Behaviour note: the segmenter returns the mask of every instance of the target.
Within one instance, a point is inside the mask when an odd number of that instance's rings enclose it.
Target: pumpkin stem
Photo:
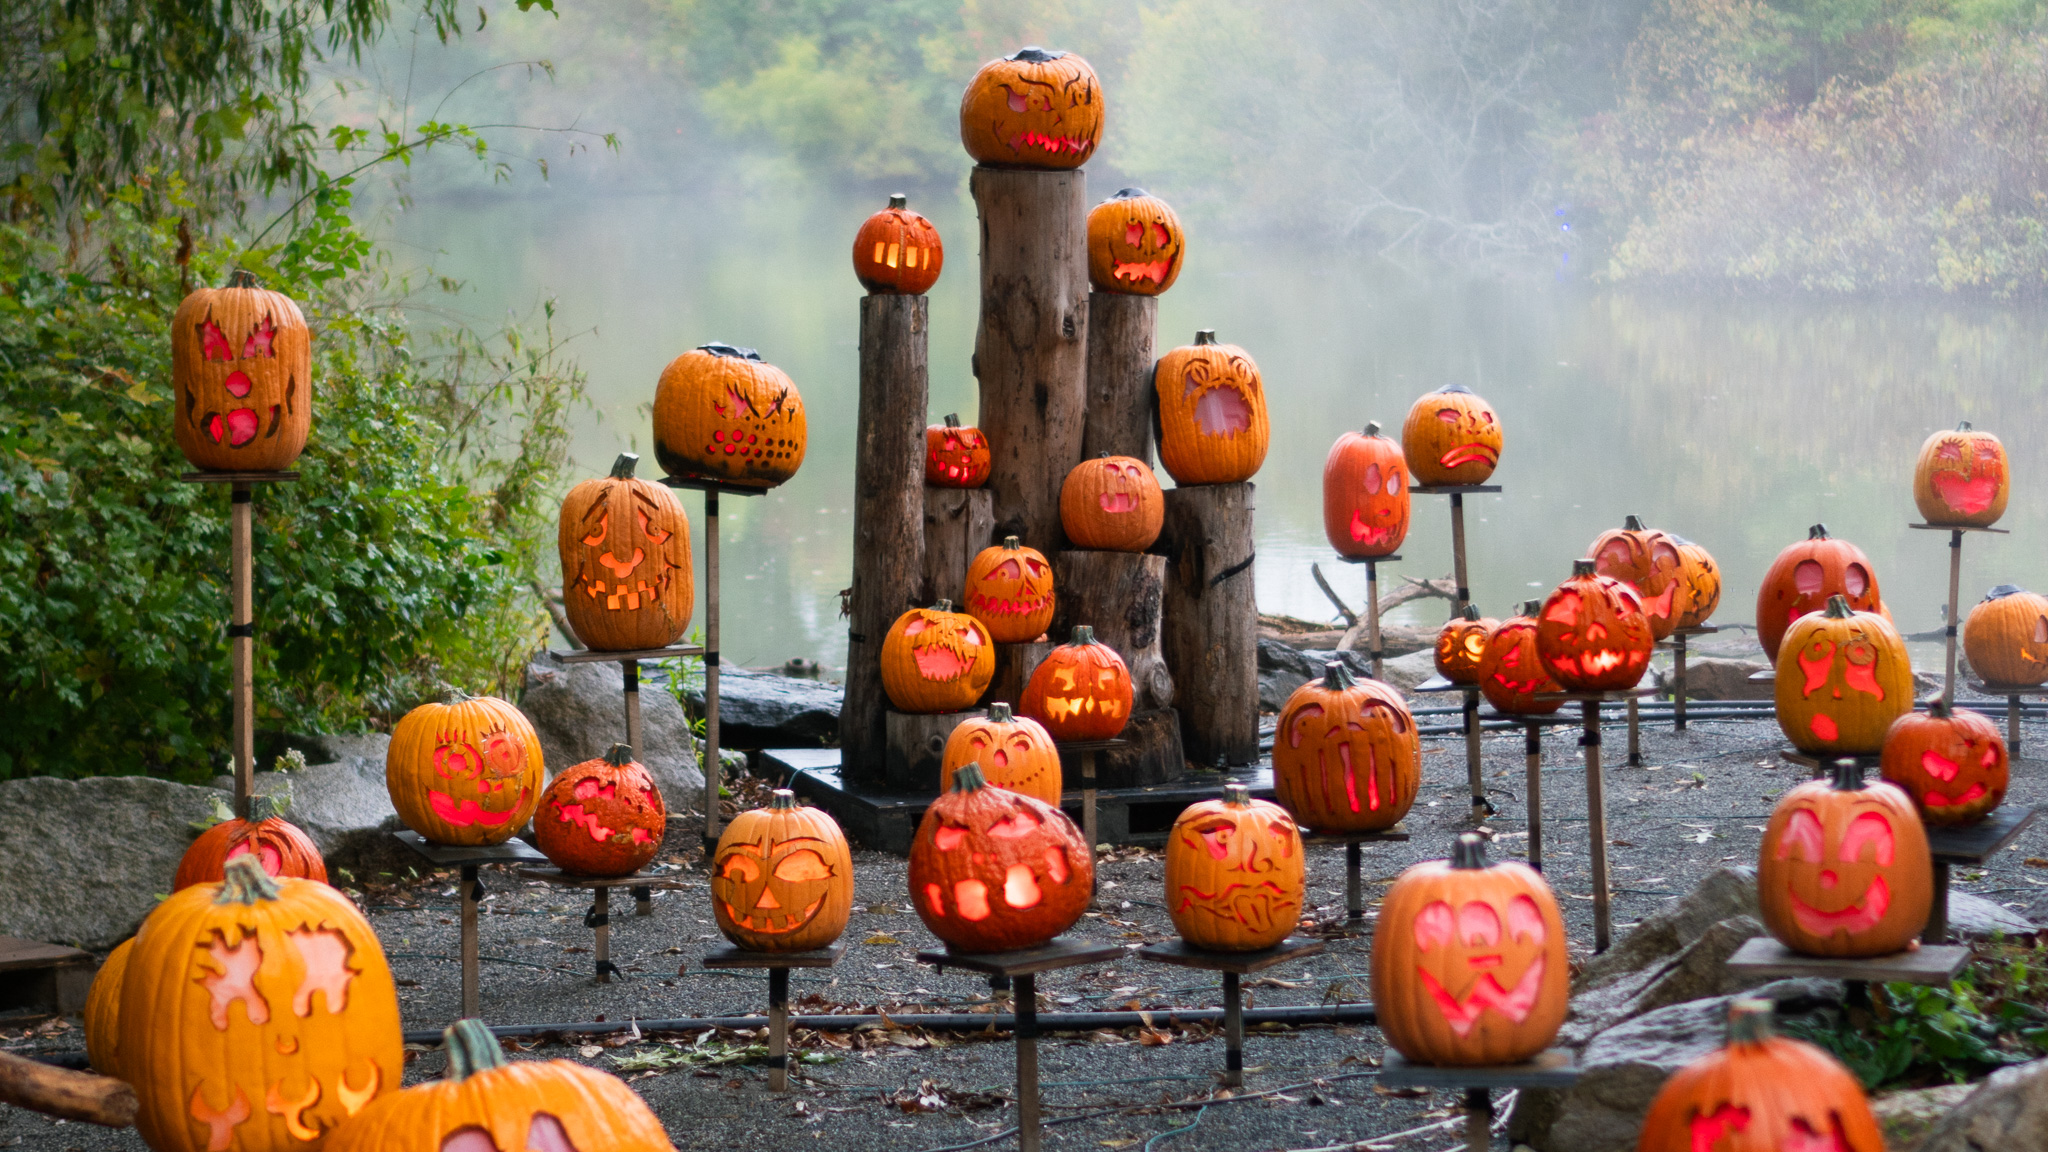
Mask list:
[[[1470,388],[1462,384],[1458,384],[1454,383],[1446,386],[1439,391],[1443,393],[1472,394]]]
[[[1861,791],[1864,787],[1864,771],[1861,762],[1851,757],[1842,757],[1833,762],[1832,788],[1837,791]]]
[[[720,357],[736,358],[760,362],[761,358],[756,349],[736,346],[728,343],[715,341],[698,347],[698,350]]]
[[[1057,50],[1047,50],[1037,46],[1025,46],[1006,59],[1015,62],[1038,63],[1047,63],[1064,57],[1067,53]]]
[[[441,696],[441,703],[451,706],[469,701],[474,698],[463,689],[457,686],[444,684]]]
[[[1013,535],[1005,537],[1003,547],[1006,550],[1013,551],[1018,550],[1021,546],[1019,538]]]
[[[944,418],[943,422],[946,427],[951,428],[957,428],[961,427],[959,417],[957,413],[949,413]]]
[[[1845,619],[1850,617],[1854,611],[1847,600],[1839,594],[1830,596],[1827,602],[1824,615],[1831,619]]]
[[[1011,705],[1007,702],[997,701],[991,703],[988,707],[986,717],[988,721],[995,723],[1014,723],[1014,714]]]
[[[1728,1045],[1764,1043],[1774,1036],[1774,1003],[1768,999],[1744,997],[1730,1002],[1726,1037]]]
[[[888,196],[888,207],[891,209],[903,209],[907,208],[907,195],[900,193],[895,193]]]
[[[1522,615],[1533,618],[1539,615],[1542,605],[1542,600],[1531,599],[1524,602],[1521,611]]]
[[[1644,530],[1644,526],[1639,516],[1632,514],[1625,516],[1624,526],[1624,530],[1629,531],[1640,531]]]
[[[1949,703],[1945,698],[1938,696],[1929,704],[1928,714],[1937,719],[1949,719],[1952,715],[1952,709]]]
[[[1091,645],[1096,643],[1092,625],[1076,625],[1073,629],[1070,645],[1075,647]]]
[[[610,477],[616,479],[633,479],[639,457],[634,453],[621,453],[616,458],[610,473]]]
[[[1136,187],[1126,187],[1118,191],[1112,199],[1124,199],[1144,197],[1149,195],[1144,189]]]
[[[443,1032],[443,1047],[448,1057],[445,1079],[459,1081],[479,1073],[507,1065],[501,1046],[483,1022],[475,1018],[463,1018],[448,1026]]]
[[[1227,807],[1248,807],[1252,802],[1249,786],[1240,783],[1225,784],[1223,800]]]
[[[2025,589],[2020,586],[2012,584],[2003,584],[1991,588],[1984,597],[1984,603],[2016,594],[2024,593]]]
[[[228,860],[224,867],[224,879],[214,898],[214,905],[238,904],[253,905],[260,901],[277,900],[280,896],[280,889],[275,880],[265,872],[256,853],[246,853]]]
[[[942,613],[950,613],[953,608],[952,602],[948,599],[938,599],[933,606],[933,610]]]
[[[1379,436],[1382,425],[1377,421],[1370,421],[1364,426],[1363,435],[1369,438]]]
[[[1195,346],[1202,346],[1213,345],[1217,343],[1215,330],[1209,329],[1197,330],[1194,342]]]
[[[230,275],[226,286],[233,288],[253,288],[258,287],[258,282],[254,274],[245,269],[237,268]]]
[[[1590,558],[1574,560],[1572,574],[1574,578],[1592,576],[1597,575],[1597,568],[1596,561]]]
[[[1322,683],[1325,688],[1334,691],[1345,691],[1355,686],[1356,680],[1346,663],[1342,661],[1329,661],[1324,664],[1325,673]]]
[[[1971,431],[1973,426],[1971,422],[1967,420],[1960,420],[1956,428],[1956,432],[1964,432]]]
[[[633,750],[631,746],[621,743],[613,743],[601,758],[607,763],[615,767],[625,767],[633,761]]]
[[[1486,856],[1484,839],[1477,834],[1468,832],[1460,834],[1454,844],[1450,861],[1451,867],[1455,870],[1479,870],[1488,868],[1489,864]]]
[[[1815,524],[1810,527],[1809,532],[1809,540],[1824,539],[1829,539],[1830,537],[1825,524]]]
[[[287,805],[277,795],[268,793],[257,793],[249,797],[247,823],[253,825],[268,819],[282,817]]]
[[[801,807],[792,789],[780,788],[772,790],[767,808],[771,810],[793,810]]]
[[[1460,614],[1461,618],[1467,621],[1478,621],[1481,617],[1479,611],[1474,604],[1467,602],[1464,606]]]
[[[977,762],[970,762],[957,769],[953,776],[952,791],[957,793],[978,791],[988,786],[985,776]]]

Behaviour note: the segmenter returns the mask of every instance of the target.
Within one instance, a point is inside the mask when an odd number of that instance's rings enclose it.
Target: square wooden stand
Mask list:
[[[1881,765],[1881,756],[1877,754],[1858,754],[1851,756],[1817,756],[1794,749],[1782,749],[1779,755],[1782,761],[1807,768],[1816,778],[1830,772],[1835,761],[1842,759],[1854,759],[1868,776],[1875,776]]]
[[[2007,739],[2009,758],[2018,759],[2021,754],[2021,723],[2023,707],[2022,700],[2026,697],[2048,698],[2048,685],[2007,685],[1975,680],[1969,686],[1975,691],[1985,695],[2004,696],[2007,702]]]
[[[517,838],[495,845],[471,846],[442,845],[428,841],[416,831],[403,830],[393,833],[394,839],[438,867],[460,867],[460,905],[461,1017],[479,1017],[479,974],[478,907],[484,891],[478,875],[482,864],[520,864],[544,862],[546,858],[537,850]]]
[[[1922,941],[1935,944],[1943,943],[1948,935],[1948,909],[1951,866],[1955,864],[1981,864],[2003,849],[2034,821],[2039,809],[2035,807],[2003,806],[1974,824],[1959,826],[1927,826],[1926,831],[1933,862],[1934,900]]]
[[[1950,556],[1949,589],[1945,623],[1946,658],[1943,701],[1952,704],[1954,700],[1956,677],[1958,625],[1958,608],[1962,544],[1965,533],[1978,532],[1997,534],[2009,534],[2009,530],[1986,527],[1939,525],[1923,523],[1909,523],[1909,529],[1944,531],[1950,532]]]
[[[1243,1034],[1241,977],[1298,958],[1319,954],[1325,950],[1323,942],[1299,937],[1289,937],[1270,948],[1249,952],[1220,952],[1197,949],[1179,938],[1139,949],[1137,955],[1146,960],[1183,967],[1219,971],[1223,976],[1223,1003],[1226,1056],[1221,1082],[1225,1087],[1236,1088],[1243,1085]]]
[[[1347,833],[1320,833],[1302,829],[1302,837],[1305,845],[1344,845],[1346,849],[1346,898],[1347,920],[1354,922],[1363,921],[1364,905],[1362,886],[1362,845],[1367,843],[1404,842],[1410,840],[1410,834],[1403,823],[1398,822],[1391,827],[1380,831]]]
[[[1097,798],[1097,756],[1102,751],[1127,746],[1129,742],[1119,738],[1096,741],[1055,741],[1059,752],[1063,754],[1071,753],[1078,756],[1081,766],[1082,788],[1083,830],[1091,855],[1098,845],[1096,804]]]
[[[1611,942],[1611,896],[1608,873],[1603,780],[1601,761],[1601,708],[1604,703],[1634,699],[1648,693],[1653,689],[1634,688],[1621,691],[1544,693],[1534,697],[1539,701],[1580,702],[1582,710],[1582,734],[1579,743],[1584,750],[1595,923],[1595,953],[1605,953]]]
[[[1673,732],[1684,732],[1687,726],[1687,662],[1689,637],[1714,634],[1720,630],[1718,626],[1705,624],[1691,627],[1675,629],[1667,639],[1673,655]]]
[[[639,662],[644,659],[657,660],[690,655],[704,655],[704,647],[685,645],[675,645],[663,648],[626,651],[579,650],[567,652],[550,652],[554,657],[566,664],[618,661],[622,670],[626,744],[636,752],[644,752],[641,730],[641,713],[639,697]],[[707,713],[710,699],[707,695]]]
[[[708,968],[763,968],[769,971],[769,1090],[774,1093],[788,1090],[788,1002],[789,968],[823,968],[835,965],[843,953],[846,945],[835,943],[823,949],[783,953],[752,952],[725,945],[705,954],[701,962]]]
[[[1403,559],[1398,553],[1383,556],[1362,558],[1343,556],[1338,557],[1345,563],[1365,565],[1367,573],[1367,639],[1373,679],[1383,679],[1384,653],[1381,630],[1377,568],[1378,564],[1396,562]]]
[[[1461,614],[1470,601],[1466,554],[1463,503],[1464,495],[1502,492],[1501,485],[1475,485],[1415,486],[1410,489],[1412,495],[1445,495],[1449,497],[1456,596],[1452,612],[1454,617]],[[1467,690],[1465,708],[1468,778],[1472,799],[1472,822],[1479,824],[1494,810],[1485,798],[1480,758],[1480,744],[1477,687],[1472,687]]]
[[[1848,1006],[1869,1007],[1868,987],[1872,983],[1901,982],[1944,986],[1953,980],[1971,958],[1968,947],[1926,944],[1886,956],[1863,958],[1812,957],[1796,953],[1772,937],[1762,936],[1749,939],[1725,962],[1728,971],[1759,977],[1810,977],[1845,980]]]
[[[1496,810],[1484,794],[1482,767],[1481,726],[1479,716],[1480,688],[1475,684],[1456,684],[1439,675],[1420,683],[1413,691],[1418,694],[1430,694],[1456,692],[1462,693],[1463,705],[1462,715],[1471,806],[1470,817],[1474,825],[1481,823]]]
[[[1490,1147],[1493,1116],[1492,1091],[1498,1088],[1524,1088],[1567,1089],[1577,1082],[1580,1072],[1569,1049],[1550,1049],[1521,1064],[1496,1066],[1466,1066],[1438,1067],[1411,1063],[1391,1048],[1384,1055],[1378,1083],[1384,1086],[1464,1089],[1467,1115],[1467,1152],[1484,1152]]]
[[[1118,959],[1126,953],[1123,947],[1111,944],[1089,944],[1063,935],[1039,947],[1003,953],[973,954],[946,952],[918,952],[917,961],[943,968],[958,967],[1008,979],[1013,985],[1019,1116],[1018,1135],[1020,1152],[1038,1152],[1041,1142],[1037,1052],[1038,1031],[1035,975],[1042,972]]]
[[[626,978],[609,958],[609,924],[610,890],[615,887],[628,888],[635,899],[635,916],[652,916],[652,892],[657,889],[680,890],[687,886],[681,877],[675,875],[635,873],[617,877],[592,877],[576,875],[551,867],[518,867],[515,874],[523,878],[538,880],[555,887],[593,890],[593,903],[584,918],[585,925],[594,931],[594,965],[596,982],[609,983],[613,974]]]

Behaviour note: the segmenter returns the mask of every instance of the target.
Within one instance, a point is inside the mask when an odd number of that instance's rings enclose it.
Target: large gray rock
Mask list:
[[[1575,996],[1643,971],[1657,968],[1701,938],[1710,928],[1732,917],[1757,917],[1760,913],[1754,868],[1738,866],[1717,869],[1702,880],[1692,891],[1646,918],[1611,949],[1586,963],[1573,983]]]
[[[1870,1105],[1883,1133],[1889,1152],[1917,1152],[1928,1133],[1978,1088],[1978,1084],[1947,1084],[1930,1088],[1895,1091],[1871,1097]]]
[[[292,744],[305,746],[308,764],[339,763],[372,770],[381,782],[392,737],[385,733],[370,732],[334,735],[322,735],[293,738]]]
[[[1262,636],[1257,641],[1257,653],[1260,705],[1261,711],[1278,712],[1283,708],[1288,697],[1303,684],[1324,674],[1325,663],[1342,658],[1355,676],[1370,676],[1370,661],[1357,652],[1334,653],[1298,649],[1272,637]]]
[[[612,744],[626,741],[621,668],[613,662],[565,663],[545,652],[529,665],[520,705],[539,735],[549,774],[602,755]],[[664,686],[648,682],[644,676],[640,696],[643,746],[635,749],[635,758],[649,768],[671,812],[701,808],[704,785],[693,738],[682,706]]]
[[[64,943],[91,949],[107,949],[128,935],[170,888],[178,863],[194,835],[191,824],[211,820],[221,794],[214,789],[137,776],[67,780],[39,777],[0,781],[0,935]]]
[[[1936,1123],[1917,1147],[1917,1152],[2014,1152],[2048,1148],[2048,1060],[2039,1060],[1997,1071],[1942,1120]]]
[[[1774,698],[1775,685],[1770,681],[1754,682],[1748,678],[1754,673],[1771,669],[1772,665],[1763,661],[1705,657],[1694,657],[1687,660],[1687,697],[1691,699],[1712,700],[1766,700]]]
[[[844,688],[836,684],[766,672],[756,672],[721,663],[719,670],[720,746],[726,748],[818,747],[836,741]],[[702,715],[704,697],[701,683],[686,692],[692,708]]]
[[[2011,936],[2037,933],[2041,929],[2021,913],[1978,895],[1951,889],[1949,896],[1948,919],[1951,930],[1960,939],[1982,939],[1998,934]]]
[[[309,834],[321,851],[330,872],[340,869],[352,873],[388,870],[397,864],[417,862],[411,853],[394,842],[390,834],[403,826],[390,800],[382,758],[372,764],[359,757],[353,761],[312,765],[295,772],[259,774],[254,789],[261,794],[277,793],[288,801],[284,816]]]
[[[1558,1041],[1574,1047],[1583,1046],[1600,1033],[1647,1013],[1678,1003],[1739,992],[1766,982],[1764,978],[1738,976],[1727,969],[1727,960],[1749,939],[1766,934],[1763,924],[1755,917],[1735,916],[1716,923],[1675,955],[1573,998]]]

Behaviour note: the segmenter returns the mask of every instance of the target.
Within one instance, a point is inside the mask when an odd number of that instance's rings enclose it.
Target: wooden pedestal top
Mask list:
[[[1497,1066],[1431,1066],[1411,1063],[1390,1048],[1384,1055],[1379,1081],[1383,1085],[1438,1088],[1570,1088],[1581,1075],[1572,1053],[1566,1049],[1550,1049],[1523,1063]]]
[[[2008,805],[1995,810],[1974,824],[1955,826],[1928,825],[1925,830],[1934,862],[1948,864],[1976,864],[1988,859],[2006,846],[2034,821],[2040,809],[2031,806],[2023,807]]]
[[[704,954],[701,963],[708,968],[818,968],[834,966],[844,953],[845,944],[835,943],[823,949],[779,953],[748,951],[729,945],[715,948]]]
[[[494,845],[470,846],[441,844],[429,841],[415,831],[402,830],[393,833],[394,838],[432,863],[441,866],[453,866],[490,863],[544,863],[546,859],[538,850],[516,838]]]
[[[917,954],[917,961],[942,967],[953,967],[1008,977],[1013,977],[1121,958],[1127,950],[1120,945],[1087,943],[1067,936],[1060,936],[1039,947],[1008,952],[979,954],[957,953],[949,949],[942,951],[922,951]]]
[[[1928,945],[1886,956],[1866,958],[1813,957],[1797,954],[1775,939],[1764,935],[1747,940],[1726,963],[1727,969],[1762,976],[1785,977],[1814,977],[1875,982],[1904,982],[1936,985],[1949,983],[1970,959],[1967,946]]]
[[[1137,955],[1142,959],[1184,967],[1218,971],[1245,975],[1278,965],[1293,959],[1319,954],[1326,949],[1322,941],[1299,937],[1290,937],[1269,948],[1246,952],[1224,952],[1199,949],[1178,938],[1138,949]]]

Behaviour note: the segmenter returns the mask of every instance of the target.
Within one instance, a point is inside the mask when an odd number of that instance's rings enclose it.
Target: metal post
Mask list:
[[[1487,1152],[1490,1146],[1490,1137],[1493,1112],[1489,1088],[1467,1088],[1465,1101],[1467,1114],[1467,1136],[1466,1143],[1468,1152]]]
[[[1097,835],[1096,786],[1097,774],[1096,751],[1090,750],[1080,754],[1083,780],[1083,826],[1089,852],[1092,857],[1098,843]]]
[[[784,1092],[788,1090],[787,1057],[789,970],[783,967],[775,967],[769,971],[769,1091]]]
[[[479,973],[478,908],[481,892],[477,864],[463,864],[460,870],[460,940],[462,1017],[467,1018],[479,1017]]]
[[[1040,1152],[1040,1108],[1036,1041],[1038,1032],[1035,984],[1035,974],[1025,973],[1014,977],[1015,990],[1014,1005],[1019,1115],[1019,1152]]]
[[[1526,795],[1528,838],[1528,860],[1535,870],[1542,872],[1541,732],[1541,725],[1529,720],[1525,725]]]
[[[247,820],[253,785],[254,744],[253,700],[252,511],[252,485],[246,481],[234,481],[231,493],[231,600],[230,628],[234,774],[233,809],[237,817]]]
[[[1353,921],[1363,920],[1362,871],[1362,846],[1356,840],[1346,843],[1346,863],[1347,867],[1346,896],[1347,919]]]
[[[1674,732],[1686,731],[1688,637],[1681,633],[1673,636]]]
[[[1483,770],[1479,708],[1480,691],[1475,687],[1466,687],[1463,692],[1463,712],[1469,789],[1471,797],[1471,818],[1474,824],[1482,823],[1493,809],[1486,798],[1482,774]]]
[[[641,722],[639,664],[637,658],[620,661],[622,667],[626,732],[626,741],[637,757],[646,755],[641,740]]]
[[[595,933],[594,960],[597,982],[610,984],[610,977],[613,967],[609,957],[609,887],[601,886],[594,889],[594,900],[590,914]]]
[[[1582,702],[1584,726],[1581,742],[1584,752],[1591,851],[1591,865],[1595,921],[1595,953],[1604,953],[1610,945],[1610,894],[1608,886],[1604,800],[1600,753],[1601,734],[1600,723],[1601,704],[1597,699]]]
[[[1961,530],[1952,530],[1950,548],[1949,591],[1946,620],[1946,661],[1943,700],[1946,704],[1954,704],[1957,654],[1959,591],[1962,543],[1964,534]]]
[[[1384,652],[1381,632],[1377,572],[1377,560],[1367,560],[1368,588],[1367,609],[1369,654],[1371,658],[1373,679],[1383,679]]]
[[[1627,702],[1628,738],[1628,766],[1639,768],[1642,764],[1640,748],[1639,725],[1639,708],[1637,699],[1631,695]]]
[[[1922,943],[1930,945],[1945,944],[1948,934],[1948,913],[1950,881],[1950,865],[1946,862],[1938,860],[1933,863],[1933,899],[1926,928],[1922,936]]]
[[[1236,1088],[1243,1085],[1243,1037],[1242,1000],[1239,974],[1225,970],[1223,974],[1223,1003],[1226,1047],[1225,1070],[1222,1083],[1225,1087]]]
[[[704,837],[707,847],[715,844],[721,833],[720,797],[723,773],[719,750],[719,709],[718,686],[720,653],[719,620],[720,614],[718,505],[720,496],[714,487],[704,491],[706,530],[706,598],[704,667],[705,671],[705,761],[702,766],[705,783],[705,824]]]

